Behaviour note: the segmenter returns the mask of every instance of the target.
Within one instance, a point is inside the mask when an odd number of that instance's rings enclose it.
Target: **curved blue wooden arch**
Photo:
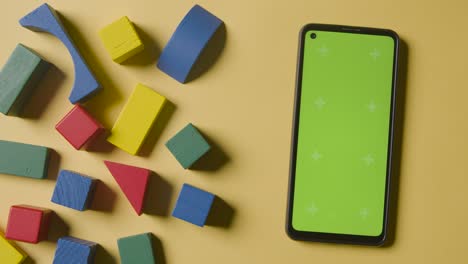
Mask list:
[[[217,30],[224,22],[200,6],[196,4],[187,14],[180,23],[162,52],[158,61],[157,67],[170,76],[180,82],[183,83],[187,82],[187,78],[195,63],[206,46]]]
[[[59,18],[54,9],[47,4],[43,4],[33,11],[24,17],[19,21],[22,26],[34,31],[42,31],[50,33],[62,41],[67,48],[73,60],[75,71],[75,77],[74,84],[69,99],[72,104],[84,101],[93,94],[100,89],[100,85],[76,47]]]

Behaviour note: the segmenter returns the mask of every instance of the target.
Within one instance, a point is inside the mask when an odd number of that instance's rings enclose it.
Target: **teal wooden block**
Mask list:
[[[21,44],[18,44],[0,73],[0,112],[7,115],[20,115],[22,109],[24,104],[29,98],[34,89],[50,67],[50,63],[41,58],[38,54]]]
[[[196,128],[190,123],[180,131],[166,143],[166,146],[182,166],[186,169],[190,168],[193,164],[209,151],[211,147]]]
[[[32,145],[14,142],[4,141],[0,140],[0,173],[21,176],[39,179],[43,179],[47,177],[49,154],[49,149],[46,147]]]
[[[136,263],[141,264],[154,264],[155,260],[152,243],[152,233],[145,233],[143,234],[135,235],[118,239],[118,244],[119,252],[122,264],[132,264]]]

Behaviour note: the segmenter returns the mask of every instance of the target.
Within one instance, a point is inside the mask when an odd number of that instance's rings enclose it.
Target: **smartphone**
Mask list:
[[[287,233],[292,239],[329,242],[374,245],[380,245],[385,242],[387,235],[388,213],[391,176],[397,68],[398,60],[399,36],[391,30],[337,25],[309,24],[301,29],[297,71],[291,154],[287,217],[286,226]]]

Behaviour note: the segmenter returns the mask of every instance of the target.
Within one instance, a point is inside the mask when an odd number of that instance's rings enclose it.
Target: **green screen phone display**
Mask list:
[[[395,43],[390,36],[313,30],[304,33],[301,91],[297,138],[294,196],[292,207],[292,225],[294,229],[300,231],[369,236],[381,236],[383,227],[390,129]]]

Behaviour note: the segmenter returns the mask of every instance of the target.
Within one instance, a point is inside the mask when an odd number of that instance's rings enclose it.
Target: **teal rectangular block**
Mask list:
[[[180,131],[166,143],[166,146],[182,166],[183,168],[188,169],[198,160],[205,154],[209,151],[211,147],[207,141],[203,137],[197,129],[190,123]]]
[[[0,73],[0,112],[7,115],[19,115],[25,103],[29,98],[32,92],[36,86],[50,67],[50,63],[46,61],[33,51],[21,44],[18,44]]]
[[[121,264],[136,264],[134,263],[143,264],[154,264],[155,261],[152,244],[152,233],[145,233],[143,234],[135,235],[118,239],[118,247],[121,260]]]
[[[43,179],[47,177],[48,164],[49,158],[49,149],[46,147],[0,140],[0,173],[39,179]]]

